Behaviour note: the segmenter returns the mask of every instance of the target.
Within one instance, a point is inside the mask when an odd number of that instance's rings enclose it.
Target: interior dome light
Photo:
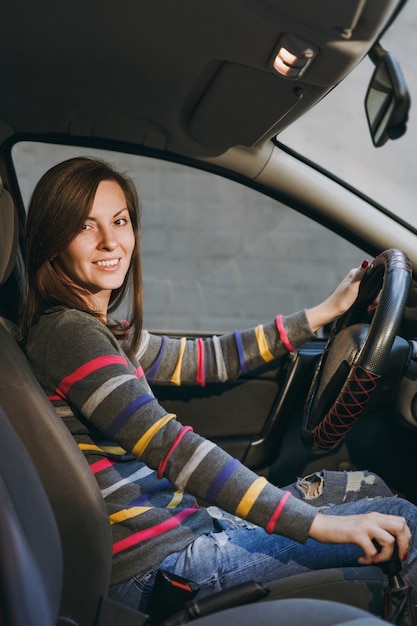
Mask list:
[[[293,79],[298,78],[304,74],[306,70],[318,53],[318,47],[296,36],[290,34],[286,34],[281,37],[279,43],[278,52],[275,53],[273,60],[273,67],[276,72],[282,76]]]

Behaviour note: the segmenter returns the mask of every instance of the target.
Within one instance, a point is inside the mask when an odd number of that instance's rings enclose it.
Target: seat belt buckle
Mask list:
[[[180,611],[186,603],[192,600],[201,587],[195,583],[187,579],[169,572],[163,569],[159,569],[157,573],[154,586],[152,591],[147,610],[150,617],[149,622],[152,626],[160,623],[170,616]]]

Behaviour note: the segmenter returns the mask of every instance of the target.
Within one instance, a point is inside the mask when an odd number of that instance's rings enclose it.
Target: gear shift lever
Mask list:
[[[403,581],[401,574],[402,565],[398,553],[398,548],[397,543],[395,543],[393,555],[389,560],[381,564],[381,567],[388,580],[388,584],[384,589],[384,619],[394,624],[403,624],[402,619],[407,616],[406,623],[410,626],[417,626],[417,618],[412,596],[412,590],[410,586]]]

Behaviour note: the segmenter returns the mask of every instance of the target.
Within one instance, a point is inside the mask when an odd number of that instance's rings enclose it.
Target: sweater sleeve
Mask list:
[[[107,440],[113,442],[168,479],[176,487],[265,528],[266,532],[281,534],[301,542],[307,539],[309,529],[316,513],[316,509],[274,486],[231,457],[216,445],[181,425],[174,415],[167,413],[152,394],[141,367],[134,368],[113,336],[103,324],[90,316],[76,311],[68,311],[51,317],[28,345],[28,354],[38,378],[52,401],[58,399],[66,402],[80,419],[104,435]]]
[[[179,339],[153,335],[146,331],[142,332],[142,339],[137,356],[142,365],[150,383],[179,385],[188,385],[197,384],[203,386],[207,383],[220,382],[236,378],[283,356],[290,350],[294,350],[313,336],[304,310],[290,316],[277,316],[275,321],[243,331],[205,338],[186,339],[185,337]]]

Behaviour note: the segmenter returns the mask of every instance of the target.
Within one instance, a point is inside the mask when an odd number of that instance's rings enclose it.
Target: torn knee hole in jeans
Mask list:
[[[306,499],[312,499],[316,498],[322,494],[324,487],[324,476],[318,473],[316,473],[297,480],[297,484],[304,494]]]
[[[298,490],[303,496],[304,500],[317,500],[319,497],[322,504],[335,504],[365,497],[373,498],[379,496],[387,496],[393,494],[386,485],[378,476],[371,472],[358,470],[354,471],[329,471],[323,470],[298,479],[296,485]],[[326,503],[323,499],[326,491],[327,492],[326,499]]]

